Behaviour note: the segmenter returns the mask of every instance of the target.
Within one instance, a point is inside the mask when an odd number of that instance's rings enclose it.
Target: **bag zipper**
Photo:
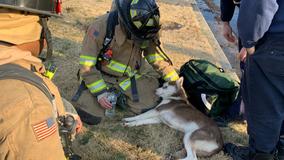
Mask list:
[[[228,88],[224,88],[220,87],[210,79],[203,73],[202,72],[200,69],[195,66],[194,65],[190,59],[189,63],[192,68],[196,71],[198,71],[196,72],[200,75],[206,80],[213,86],[216,88],[221,90],[230,90],[238,88],[238,87],[229,88],[229,89]]]

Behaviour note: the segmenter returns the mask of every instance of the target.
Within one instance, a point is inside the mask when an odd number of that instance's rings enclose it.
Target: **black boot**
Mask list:
[[[277,160],[284,160],[284,153],[278,152],[277,155]]]
[[[216,124],[220,127],[226,127],[237,124],[245,124],[245,121],[241,119],[238,119],[234,117],[228,112],[224,114],[225,115],[214,117],[213,119]]]
[[[224,148],[224,152],[228,154],[235,160],[276,160],[276,149],[272,154],[258,153],[252,153],[249,148],[250,147],[240,147],[235,145],[231,143],[227,143]]]

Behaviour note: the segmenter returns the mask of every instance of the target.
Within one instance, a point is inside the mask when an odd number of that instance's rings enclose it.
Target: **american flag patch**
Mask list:
[[[56,126],[54,121],[53,116],[50,116],[50,117],[42,121],[35,124],[33,124],[33,128],[37,137],[38,141],[40,141],[52,135],[57,131]]]
[[[94,40],[99,34],[99,33],[96,29],[95,31],[95,27],[94,29],[93,26],[89,32],[89,34]]]

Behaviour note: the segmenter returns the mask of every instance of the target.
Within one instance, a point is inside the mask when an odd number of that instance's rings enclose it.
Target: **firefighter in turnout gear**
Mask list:
[[[155,94],[155,89],[159,87],[159,83],[157,79],[151,76],[146,75],[145,64],[148,62],[164,81],[174,81],[179,78],[170,60],[164,52],[161,42],[160,33],[161,26],[159,21],[160,17],[159,9],[154,0],[115,0],[116,9],[109,13],[100,16],[93,21],[87,26],[80,56],[80,82],[84,83],[88,89],[83,90],[76,102],[81,108],[77,111],[80,116],[82,121],[92,125],[99,124],[105,117],[104,113],[106,109],[110,109],[111,105],[107,99],[109,89],[113,89],[123,94],[127,100],[128,108],[137,114],[140,114],[154,107],[158,104],[159,99]],[[118,106],[121,106],[118,99]],[[113,25],[113,29],[109,30]]]
[[[53,0],[32,1],[28,0],[12,1],[14,0],[0,0],[0,96],[0,160],[8,160],[21,159],[26,160],[30,159],[63,160],[72,156],[72,153],[66,153],[66,146],[61,142],[72,139],[64,139],[60,132],[62,128],[60,123],[65,124],[64,117],[69,118],[72,123],[71,129],[75,132],[79,132],[81,128],[82,123],[80,119],[72,105],[67,105],[61,97],[57,88],[49,78],[44,76],[46,72],[45,67],[42,63],[42,60],[46,60],[51,57],[52,50],[50,33],[47,27],[47,18],[51,16],[59,18],[64,18],[64,16],[58,12],[60,6],[54,6]],[[46,59],[41,59],[37,57],[46,46],[48,46]],[[69,130],[65,130],[64,134],[69,133]]]

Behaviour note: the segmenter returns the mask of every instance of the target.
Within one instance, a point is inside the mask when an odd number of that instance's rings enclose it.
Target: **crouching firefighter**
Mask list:
[[[57,88],[49,78],[44,76],[46,72],[45,68],[42,62],[48,60],[52,54],[51,35],[47,27],[47,18],[51,16],[59,18],[65,18],[60,12],[60,4],[55,4],[53,0],[44,0],[40,1],[32,0],[22,0],[18,1],[10,0],[0,0],[0,96],[0,159],[10,160],[19,159],[48,159],[53,160],[76,159],[80,159],[79,156],[75,156],[72,150],[72,137],[74,137],[75,133],[80,131],[82,123],[74,108],[65,100],[63,101]],[[47,57],[41,59],[37,57],[47,45]]]
[[[154,0],[138,0],[134,1],[130,0],[115,0],[116,9],[109,13],[100,16],[93,21],[87,26],[80,56],[80,80],[81,84],[77,92],[71,101],[76,102],[81,108],[77,110],[83,122],[93,125],[98,124],[105,118],[105,109],[110,109],[111,105],[107,99],[108,93],[113,90],[117,93],[118,100],[117,105],[125,109],[127,107],[138,115],[156,106],[160,99],[154,93],[155,89],[159,87],[159,81],[154,77],[146,75],[145,68],[146,59],[156,72],[166,81],[173,81],[179,78],[170,61],[163,51],[160,36],[160,30],[161,26],[159,22],[160,16],[159,10]]]

